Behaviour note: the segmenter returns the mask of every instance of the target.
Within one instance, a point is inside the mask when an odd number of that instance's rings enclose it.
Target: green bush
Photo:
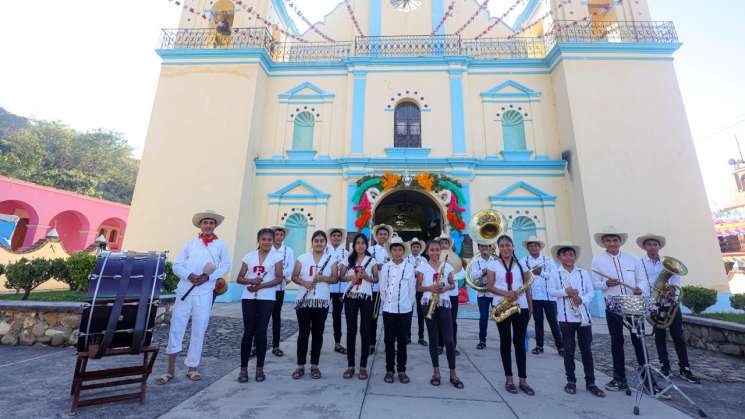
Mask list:
[[[684,293],[682,301],[682,304],[696,314],[699,314],[704,311],[709,307],[715,304],[717,299],[717,292],[714,290],[702,287],[692,286],[684,286],[683,289]]]
[[[71,256],[65,261],[66,269],[66,275],[64,279],[60,278],[70,286],[70,290],[75,291],[84,291],[88,289],[89,281],[89,276],[94,270],[96,259],[95,255],[84,252],[80,252]]]
[[[2,264],[0,264],[0,275],[3,275],[5,272],[5,266]]]
[[[165,267],[165,277],[161,287],[164,292],[170,293],[174,292],[180,279],[173,271],[173,265],[171,261],[167,261]]]
[[[730,301],[731,307],[735,308],[733,309],[745,310],[745,293],[741,293],[739,294],[734,294],[730,296]]]
[[[31,261],[25,258],[22,258],[16,262],[8,264],[6,268],[6,288],[10,288],[23,291],[22,300],[27,300],[31,291],[51,278],[50,261],[46,259],[35,259]]]

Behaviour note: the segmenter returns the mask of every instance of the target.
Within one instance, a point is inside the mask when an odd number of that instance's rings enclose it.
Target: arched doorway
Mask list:
[[[387,224],[392,226],[396,232],[404,241],[408,241],[415,237],[426,241],[437,237],[442,233],[444,216],[442,208],[430,194],[421,191],[410,189],[401,189],[382,195],[378,200],[374,208],[373,217],[374,224]]]

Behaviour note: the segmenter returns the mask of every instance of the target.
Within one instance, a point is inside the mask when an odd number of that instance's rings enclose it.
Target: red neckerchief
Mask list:
[[[499,258],[506,272],[505,278],[508,288],[508,290],[512,290],[513,280],[512,268],[515,261],[515,259],[513,256],[508,267],[500,255],[500,257]]]
[[[199,235],[199,239],[203,242],[205,246],[208,246],[208,244],[218,239],[217,235],[214,234],[208,235],[201,233]]]

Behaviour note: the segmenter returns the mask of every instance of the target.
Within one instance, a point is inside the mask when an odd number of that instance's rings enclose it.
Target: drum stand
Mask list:
[[[676,391],[691,405],[696,409],[700,417],[707,417],[706,413],[680,389],[677,385],[672,382],[670,376],[666,376],[650,364],[645,338],[645,333],[646,320],[644,316],[636,315],[629,315],[625,317],[630,320],[626,325],[630,333],[639,337],[643,352],[644,364],[636,373],[637,383],[633,389],[635,396],[633,412],[636,416],[640,414],[640,403],[646,391],[648,397],[655,399],[659,399],[666,394],[671,392]],[[664,383],[662,390],[655,394],[654,389],[655,375],[659,382]],[[630,395],[632,389],[627,389],[627,395]]]

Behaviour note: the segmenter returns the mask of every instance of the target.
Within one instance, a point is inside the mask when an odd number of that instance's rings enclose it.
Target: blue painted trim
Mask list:
[[[370,0],[369,11],[370,14],[369,19],[369,36],[373,37],[377,36],[381,36],[382,18],[382,0]]]
[[[432,0],[432,7],[431,5],[432,13],[432,31],[436,28],[442,19],[445,13],[444,0]],[[445,24],[443,24],[438,30],[435,35],[445,35]]]
[[[356,182],[352,181],[347,184],[347,232],[356,231],[356,227],[354,224],[356,217],[356,211],[353,210],[354,205],[353,198],[356,192],[357,187]]]
[[[492,206],[519,207],[528,204],[503,204],[503,202],[518,202],[525,203],[540,202],[539,207],[548,206],[553,206],[551,203],[556,201],[556,196],[551,195],[523,181],[519,181],[514,184],[506,188],[499,193],[498,194],[489,196],[488,198]],[[523,189],[534,195],[533,197],[515,196],[510,196],[511,193],[518,189]]]
[[[293,177],[300,176],[328,176],[339,177],[344,175],[340,172],[255,172],[256,176],[289,176]]]
[[[462,87],[462,79],[460,75],[455,75],[451,74],[450,79],[451,118],[452,150],[455,155],[466,153],[465,144],[464,111],[464,105]]]
[[[272,4],[274,5],[275,9],[278,13],[279,17],[280,17],[291,32],[295,35],[299,35],[298,29],[294,21],[290,17],[284,4],[283,0],[272,0]]]
[[[533,150],[514,150],[504,149],[499,153],[503,156],[504,160],[511,161],[524,161],[529,160],[533,153]]]
[[[559,176],[563,176],[563,172],[566,164],[565,160],[551,160],[507,161],[495,158],[491,159],[479,159],[471,157],[438,157],[416,158],[366,157],[359,157],[352,156],[326,160],[301,161],[269,159],[257,159],[255,163],[257,169],[312,169],[317,170],[332,169],[340,170],[352,167],[389,168],[406,168],[411,167],[453,169],[458,167],[474,170],[522,170],[561,171]]]
[[[491,206],[493,208],[538,208],[555,207],[555,204],[545,203],[547,204],[536,204],[538,205],[530,204],[504,204],[492,203]]]
[[[507,80],[480,94],[481,98],[527,98],[540,97],[542,93],[531,89],[513,80]],[[501,92],[508,88],[517,89],[519,93],[511,92]]]
[[[362,77],[355,77],[353,83],[353,93],[352,126],[351,130],[352,144],[351,150],[353,154],[362,154],[364,150],[364,125],[365,107],[366,85],[366,78]]]
[[[289,160],[304,160],[302,161],[312,160],[317,152],[314,150],[287,150],[286,152]]]
[[[513,100],[507,99],[482,99],[482,103],[538,103],[542,102],[538,99],[511,99]]]
[[[321,191],[321,190],[299,178],[293,182],[274,192],[268,194],[268,198],[278,198],[291,197],[297,199],[328,199],[330,195]],[[297,188],[304,188],[311,192],[311,194],[287,194],[292,190]]]
[[[472,201],[470,191],[470,183],[462,182],[461,186],[461,190],[466,199],[465,206],[465,210],[463,218],[467,223],[471,217],[471,210],[472,204],[471,206]]]
[[[428,157],[431,151],[431,148],[399,148],[392,147],[388,148],[385,148],[385,152],[388,157],[400,158],[405,157]]]
[[[308,81],[301,83],[285,92],[278,94],[279,99],[330,99],[335,97],[335,94],[324,90],[315,84]],[[316,93],[312,94],[299,94],[297,93],[305,89],[309,89]]]
[[[547,71],[469,71],[468,74],[471,75],[544,75],[550,73]]]
[[[314,206],[327,206],[329,202],[318,202],[298,201],[294,201],[274,200],[270,200],[269,205],[291,205]]]
[[[520,30],[527,20],[534,14],[541,2],[540,0],[529,0],[529,1],[525,8],[515,21],[512,26],[514,31]]]
[[[283,99],[279,101],[281,103],[296,104],[300,105],[305,104],[303,105],[312,104],[327,104],[335,102],[332,100],[308,100],[288,99]]]

